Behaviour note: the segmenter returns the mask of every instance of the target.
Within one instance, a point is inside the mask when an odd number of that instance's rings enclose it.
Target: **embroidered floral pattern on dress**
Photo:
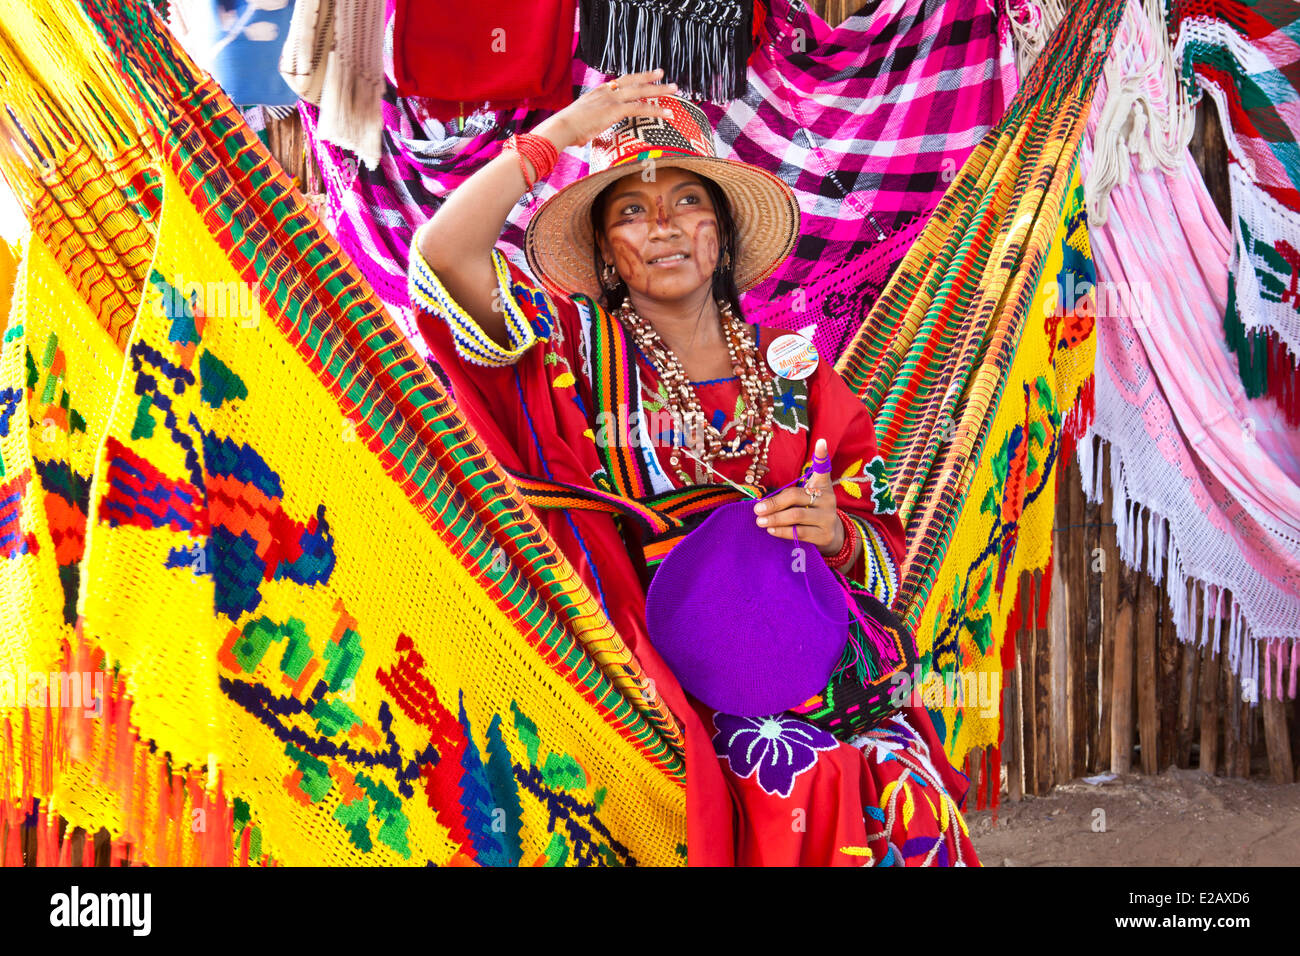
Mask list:
[[[890,514],[897,511],[887,479],[887,466],[882,456],[878,455],[865,463],[859,459],[850,464],[835,483],[854,498],[861,498],[865,495],[872,500],[874,512],[878,514]]]
[[[944,787],[925,741],[900,712],[879,726],[853,739],[849,743],[878,764],[896,762],[907,769],[902,775],[886,784],[880,792],[877,807],[865,807],[866,815],[877,829],[868,834],[868,843],[884,841],[879,860],[868,861],[866,865],[966,866],[962,837],[969,838],[969,831],[957,805]],[[909,827],[918,810],[938,823],[938,834],[908,837]],[[850,847],[843,850],[857,856],[864,848]]]
[[[795,778],[815,765],[818,752],[836,749],[838,742],[828,733],[793,716],[744,717],[715,712],[712,719],[717,732],[712,739],[718,758],[726,758],[733,772],[742,779],[756,774],[759,786],[768,794],[788,797],[793,789]]]

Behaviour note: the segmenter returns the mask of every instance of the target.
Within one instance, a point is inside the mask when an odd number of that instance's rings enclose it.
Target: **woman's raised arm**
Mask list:
[[[493,302],[497,284],[490,255],[512,210],[526,189],[517,154],[510,150],[495,157],[453,191],[431,219],[418,233],[418,250],[453,299],[498,345],[510,346],[502,303]],[[585,144],[623,118],[636,115],[663,116],[669,111],[642,102],[645,98],[676,93],[676,84],[658,84],[662,69],[619,77],[616,90],[608,83],[594,88],[564,109],[546,119],[530,132],[548,139],[560,151]]]

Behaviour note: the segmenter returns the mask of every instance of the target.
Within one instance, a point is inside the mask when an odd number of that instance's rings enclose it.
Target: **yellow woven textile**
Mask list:
[[[0,335],[6,330],[14,286],[16,281],[18,261],[16,252],[8,241],[0,239]]]
[[[0,699],[0,798],[10,832],[40,799],[39,863],[67,853],[54,822],[111,830],[115,855],[152,864],[452,864],[683,863],[686,832],[680,733],[598,606],[309,208],[213,83],[197,73],[149,12],[96,0],[51,0],[0,0],[0,71],[25,83],[5,131],[61,130],[40,154],[1,164],[37,225],[22,268],[1,356],[0,499],[0,611],[24,627],[0,637],[0,667],[88,676],[94,699],[54,705]],[[979,147],[857,341],[858,389],[879,421],[913,530],[902,602],[936,671],[993,670],[1011,594],[995,580],[1043,563],[1065,410],[1091,368],[1088,335],[1063,336],[1060,317],[1034,314],[1054,266],[1087,246],[1067,198],[1087,84],[1076,78],[1021,125],[1010,123]],[[917,331],[952,307],[971,315],[962,340],[933,367],[943,386],[886,395]],[[936,707],[950,754],[996,739],[997,720],[946,704]],[[959,276],[957,297],[937,294],[955,250],[940,248],[953,229],[993,248]],[[895,337],[884,359],[864,343],[880,331]],[[1077,13],[1082,38],[1111,13]],[[1083,41],[1070,44],[1066,61],[1088,59]],[[956,424],[951,449],[942,439],[944,415]],[[103,99],[107,125],[85,104]]]
[[[59,579],[54,548],[30,443],[33,424],[43,419],[28,416],[28,372],[25,331],[28,296],[42,292],[38,281],[34,291],[26,269],[20,265],[13,292],[13,301],[0,350],[0,542],[0,618],[5,624],[0,630],[0,705],[13,700],[19,689],[16,685],[17,675],[52,670],[60,662],[64,598]],[[50,433],[43,431],[36,435],[41,439]]]
[[[1123,5],[1116,0],[1070,6],[1001,122],[975,148],[836,366],[872,414],[908,540],[894,608],[917,633],[923,697],[953,762],[960,762],[971,746],[998,743],[1000,688],[988,679],[1000,670],[1008,609],[1014,606],[1018,578],[1009,571],[1045,566],[1050,552],[1050,499],[1054,497],[1054,465],[1078,435],[1088,404],[1071,416],[1082,380],[1091,375],[1093,346],[1080,342],[1063,359],[1064,381],[1056,382],[1053,331],[1034,321],[1052,257],[1072,247],[1062,243],[1068,196],[1077,193],[1075,163],[1093,92]],[[1034,452],[1045,502],[1020,513],[1026,456],[1036,441],[1045,443]],[[989,491],[1010,496],[992,526],[985,519]],[[1068,227],[1076,253],[1086,248],[1080,211]],[[1004,573],[988,578],[989,561],[995,554]],[[1014,444],[1013,424],[1024,427],[1029,441]],[[983,676],[982,701],[969,701]]]
[[[67,747],[65,714],[102,714],[103,700],[115,685],[111,676],[87,658],[75,667],[68,653],[73,641],[88,489],[97,450],[96,437],[104,434],[122,366],[122,352],[74,287],[64,268],[37,234],[28,240],[0,357],[0,391],[10,402],[9,432],[0,448],[0,465],[27,475],[21,486],[22,532],[33,544],[19,560],[0,561],[0,602],[26,597],[30,603],[26,611],[4,610],[4,620],[17,622],[19,640],[0,643],[0,673],[9,679],[0,688],[0,711],[22,759],[15,759],[9,783],[15,793],[44,794],[43,819],[54,822],[48,812],[59,776],[57,769]],[[87,778],[82,788],[100,804],[113,803],[111,793]],[[75,817],[93,830],[115,816],[96,821]]]
[[[1077,401],[1092,375],[1095,352],[1091,258],[1088,252],[1082,185],[1076,169],[1065,199],[1063,218],[1049,251],[989,434],[989,439],[918,627],[918,650],[932,659],[935,676],[921,686],[921,702],[928,706],[948,753],[959,759],[975,747],[998,746],[1000,740],[1002,657],[1008,618],[1016,601],[1021,572],[1045,569],[1051,557],[1057,477],[1082,429],[1082,415],[1088,404]]]
[[[85,297],[37,234],[32,241],[2,363],[16,423],[0,444],[6,471],[31,475],[14,498],[31,548],[0,563],[0,600],[9,619],[44,623],[1,644],[7,666],[104,675],[95,709],[0,701],[0,792],[11,825],[41,799],[43,863],[59,852],[54,813],[76,826],[110,828],[117,853],[149,863],[524,864],[684,862],[684,770],[662,705],[644,698],[635,662],[437,386],[302,201],[287,185],[214,86],[176,77],[221,136],[206,145],[189,139],[161,164],[162,210],[136,314],[119,349],[102,292],[109,271],[94,273]],[[72,635],[43,486],[33,457],[87,471],[85,555],[74,565],[79,625]],[[71,426],[51,448],[36,450],[50,390]],[[281,235],[248,229],[268,195],[286,199],[273,220]],[[37,19],[65,24],[82,15],[75,3],[50,0]]]
[[[40,19],[38,4],[4,3],[5,30],[0,32],[0,81],[10,110],[0,111],[0,127],[8,146],[0,151],[0,171],[27,210],[32,226],[120,347],[130,331],[152,253],[159,198],[156,160],[141,137],[141,116],[131,102],[110,58],[83,15],[51,23]]]
[[[89,361],[60,364],[96,412],[113,411],[100,444],[83,576],[85,632],[124,673],[131,720],[179,766],[222,768],[224,790],[249,806],[245,852],[287,863],[518,862],[676,862],[685,831],[680,784],[627,743],[575,687],[547,667],[532,643],[472,578],[362,443],[330,394],[255,308],[240,316],[217,301],[242,285],[178,184],[167,174],[160,241],[119,387]],[[155,827],[156,792],[143,744],[129,748],[134,815],[121,804],[121,742],[94,739],[87,749],[108,752],[109,778],[81,772],[61,779],[53,804],[73,825],[114,827],[130,841],[137,859],[191,860],[201,841],[174,825]],[[38,238],[30,252],[14,326],[47,353],[67,355],[74,339],[83,358],[116,350],[79,300]],[[61,620],[63,597],[48,563],[30,585],[4,589],[44,604],[13,618],[34,623]],[[60,632],[47,628],[21,638],[28,673],[60,668]],[[201,449],[208,507],[186,511],[195,448]],[[221,532],[256,538],[243,562],[237,545],[210,547]],[[266,556],[309,541],[319,549],[296,562]],[[22,337],[6,342],[5,369],[21,368]],[[32,442],[41,438],[43,406],[32,417]],[[29,494],[36,532],[49,527]],[[552,826],[553,810],[569,806],[564,826]],[[130,485],[147,469],[157,469],[145,488]],[[170,494],[168,511],[152,510],[160,493]],[[92,719],[94,738],[110,728]]]
[[[614,843],[633,847],[643,862],[669,863],[684,835],[680,786],[627,744],[560,675],[548,670],[519,628],[477,585],[434,529],[411,514],[411,503],[360,441],[336,400],[258,313],[206,319],[195,344],[174,342],[186,317],[163,297],[186,288],[185,276],[203,275],[210,290],[240,289],[241,283],[176,181],[166,176],[159,248],[130,353],[135,374],[127,373],[95,479],[111,496],[114,438],[179,485],[188,481],[186,434],[202,447],[209,486],[210,534],[251,534],[265,552],[300,540],[309,556],[297,569],[242,555],[238,544],[201,554],[201,533],[107,525],[106,498],[98,498],[88,546],[85,577],[118,583],[88,591],[83,609],[88,627],[111,658],[123,661],[137,721],[182,764],[225,766],[227,790],[246,794],[267,826],[261,848],[286,863],[319,862],[322,844],[334,847],[331,862],[443,862],[472,847],[427,808],[417,766],[435,740],[442,761],[476,762],[507,775],[501,785],[521,805],[518,811],[460,783],[471,772],[456,765],[445,796],[479,800],[479,838],[490,844],[494,818],[518,830],[521,847],[510,862],[597,852],[618,858]],[[619,837],[614,842],[589,831],[582,847],[550,829],[551,804],[565,797],[601,809],[587,820],[571,815],[575,830],[602,826]],[[396,749],[394,767],[326,755],[346,740],[363,753]],[[200,386],[185,388],[183,370],[199,373]],[[407,774],[415,796],[401,796],[400,775]],[[348,834],[370,817],[365,840]],[[147,375],[158,390],[135,396]],[[293,728],[309,743],[283,741]],[[327,690],[312,701],[318,680]]]

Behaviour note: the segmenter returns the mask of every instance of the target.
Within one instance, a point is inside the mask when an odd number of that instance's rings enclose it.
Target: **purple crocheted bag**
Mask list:
[[[766,716],[796,707],[825,690],[849,640],[851,613],[845,590],[815,547],[778,538],[756,525],[752,500],[720,506],[699,526],[677,544],[656,570],[647,595],[646,615],[649,637],[685,690],[713,709],[741,716]]]

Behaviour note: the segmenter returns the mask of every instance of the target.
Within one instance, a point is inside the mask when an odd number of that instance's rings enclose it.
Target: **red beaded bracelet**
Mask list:
[[[827,565],[833,569],[838,569],[848,563],[853,556],[858,536],[858,532],[856,526],[842,510],[837,509],[837,514],[844,529],[844,539],[840,550],[835,554],[826,558]]]
[[[521,172],[527,190],[531,194],[536,183],[550,173],[558,160],[558,151],[554,144],[546,138],[534,133],[512,134],[504,143],[503,150],[514,150],[518,154]],[[530,179],[527,166],[524,161],[526,157],[535,171],[535,177]],[[532,199],[535,204],[535,194]]]

